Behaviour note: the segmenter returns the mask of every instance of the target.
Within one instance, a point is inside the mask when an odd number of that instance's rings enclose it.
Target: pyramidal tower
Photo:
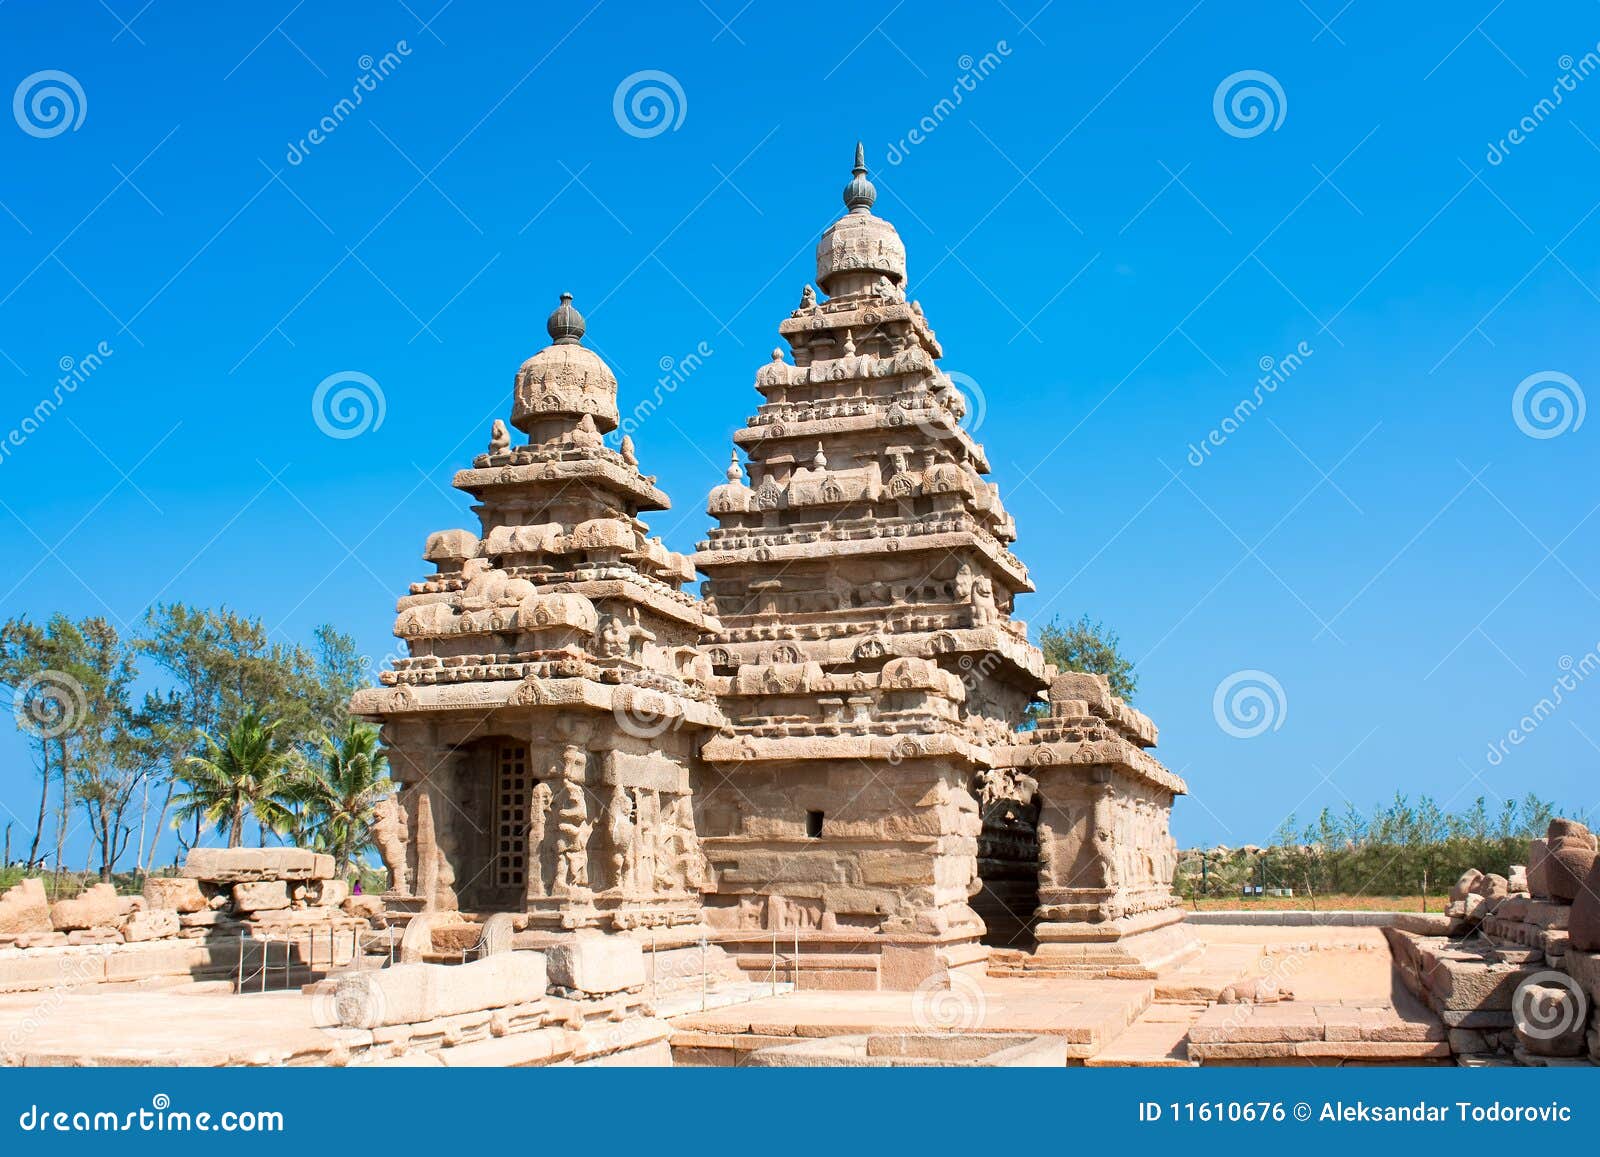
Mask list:
[[[706,741],[698,802],[704,847],[720,882],[706,913],[713,928],[796,929],[809,943],[846,953],[888,939],[912,971],[962,964],[985,929],[971,902],[980,890],[978,854],[983,825],[971,788],[977,773],[992,768],[991,746],[1010,743],[1030,704],[1047,685],[1044,660],[1012,613],[1015,596],[1033,590],[1026,569],[1008,547],[1016,536],[981,448],[964,426],[965,398],[938,364],[943,351],[919,304],[908,299],[906,249],[892,224],[872,212],[876,197],[859,144],[842,216],[823,233],[816,250],[816,280],[778,329],[786,344],[754,377],[763,401],[738,433],[726,483],[712,491],[707,510],[717,523],[693,557],[718,622],[703,646],[730,729]]]
[[[504,422],[495,420],[489,446],[452,483],[474,499],[479,529],[445,530],[429,536],[423,555],[436,569],[399,600],[394,631],[410,652],[380,676],[383,686],[356,694],[352,713],[381,724],[399,794],[381,817],[377,837],[392,879],[391,907],[421,911],[514,912],[520,927],[535,930],[664,928],[695,936],[707,873],[695,832],[689,771],[701,733],[722,723],[697,642],[717,625],[681,586],[694,575],[688,560],[650,537],[640,513],[668,508],[667,498],[639,468],[630,438],[611,450],[601,438],[618,427],[617,380],[602,358],[582,344],[585,321],[565,294],[546,324],[552,342],[517,371],[509,423],[527,439],[518,445]]]

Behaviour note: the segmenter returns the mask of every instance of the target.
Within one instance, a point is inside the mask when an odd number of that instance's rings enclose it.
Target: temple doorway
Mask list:
[[[525,904],[530,866],[529,851],[530,802],[536,785],[527,742],[506,737],[490,737],[458,750],[455,802],[461,811],[463,838],[458,841],[457,884],[462,906],[483,911],[523,911]]]
[[[984,822],[978,843],[978,875],[982,886],[970,905],[985,922],[986,930],[981,943],[993,948],[1032,952],[1036,945],[1033,929],[1034,916],[1039,900],[1039,865],[1037,823],[1037,803],[1005,798],[979,799]]]

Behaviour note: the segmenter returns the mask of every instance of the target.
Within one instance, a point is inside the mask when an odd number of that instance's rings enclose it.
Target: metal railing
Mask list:
[[[752,979],[746,982],[749,986],[742,995],[735,997],[724,995],[719,1004],[748,1003],[797,991],[799,986],[800,952],[799,928],[795,927],[791,954],[786,955],[780,951],[779,930],[771,931],[769,964],[763,973],[755,974],[762,979]],[[703,932],[698,940],[699,963],[700,1011],[709,1009],[712,992],[709,959],[710,941]],[[646,987],[653,1003],[660,997],[657,969],[658,955],[656,929],[652,927],[650,931],[649,953],[650,961]],[[682,995],[684,988],[668,991],[669,996]],[[764,943],[768,937],[760,933],[760,938]],[[734,934],[734,939],[744,939]]]
[[[343,971],[358,971],[368,967],[368,958],[361,941],[364,928],[348,929],[348,953],[341,963],[340,950],[346,943],[345,931],[329,927],[325,933],[312,929],[278,932],[253,932],[247,929],[239,933],[235,991],[239,994],[262,993],[292,989],[295,970],[316,971],[318,966],[317,946],[324,943],[328,948],[323,976]],[[395,938],[392,930],[388,930],[386,955],[378,957],[377,968],[392,966],[395,961]],[[246,941],[259,945],[259,953],[250,972],[246,972]],[[274,945],[283,946],[281,963],[273,963]],[[274,973],[281,979],[281,987],[273,981]],[[302,957],[296,951],[303,946],[305,950]]]

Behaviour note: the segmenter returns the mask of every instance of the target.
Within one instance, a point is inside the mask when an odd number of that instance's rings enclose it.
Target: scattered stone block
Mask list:
[[[1588,1002],[1581,990],[1576,992],[1559,982],[1525,984],[1519,992],[1514,1026],[1518,1045],[1531,1056],[1557,1058],[1583,1056],[1587,1050],[1586,1038]]]
[[[145,880],[143,895],[148,908],[170,910],[180,914],[197,913],[207,909],[209,900],[198,880],[186,877],[150,877]]]
[[[0,895],[0,934],[13,935],[47,932],[52,930],[49,905],[42,881],[36,877],[27,877]]]
[[[1448,898],[1450,902],[1455,903],[1463,901],[1466,897],[1474,892],[1478,883],[1483,878],[1483,873],[1476,868],[1472,868],[1463,873],[1450,890]]]
[[[152,908],[132,914],[122,929],[122,935],[125,942],[132,943],[160,939],[177,934],[180,929],[179,914],[176,910]]]
[[[282,880],[259,880],[234,885],[232,891],[233,908],[236,913],[253,913],[289,908],[291,900],[287,883]]]
[[[1477,895],[1491,901],[1501,900],[1510,894],[1509,883],[1506,877],[1493,873],[1481,874],[1472,891]]]
[[[332,879],[334,873],[333,856],[298,848],[270,848],[250,849],[197,848],[191,850],[182,870],[185,877],[222,883],[237,883],[272,880]]]
[[[372,895],[348,896],[341,905],[343,911],[350,916],[374,922],[382,920],[386,914],[385,906],[381,897]]]
[[[341,879],[326,879],[317,882],[306,889],[305,900],[310,904],[322,907],[337,907],[343,904],[350,894],[349,882]]]
[[[50,921],[56,930],[69,932],[111,926],[122,913],[122,904],[112,884],[98,883],[76,898],[58,901],[50,909]]]
[[[1530,894],[1536,898],[1547,898],[1549,894],[1546,867],[1549,851],[1549,842],[1546,838],[1540,837],[1529,841],[1529,856],[1526,871]]]
[[[329,998],[317,1010],[318,1023],[365,1029],[421,1023],[441,1018],[543,1000],[547,986],[546,960],[541,953],[517,951],[499,954],[463,965],[403,964],[380,970],[349,975],[336,983]]]
[[[550,983],[554,986],[590,995],[600,995],[641,987],[646,980],[642,949],[637,942],[619,937],[580,934],[573,939],[552,947],[546,952]]]
[[[1585,952],[1600,952],[1600,863],[1596,863],[1587,875],[1574,900],[1568,921],[1569,949]]]
[[[124,941],[123,934],[113,928],[103,927],[101,928],[79,929],[67,933],[67,944],[73,946],[120,944]]]

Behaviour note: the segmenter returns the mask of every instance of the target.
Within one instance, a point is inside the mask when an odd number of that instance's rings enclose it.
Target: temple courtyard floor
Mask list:
[[[708,990],[663,994],[653,1001],[652,1036],[627,1062],[696,1065],[1114,1065],[1451,1063],[1445,1030],[1437,1018],[1394,984],[1389,950],[1378,927],[1282,927],[1248,924],[1194,926],[1205,949],[1189,963],[1151,981],[955,974],[948,989],[914,992],[785,990],[789,987],[721,980]],[[582,1063],[584,1054],[563,1053],[557,1035],[513,1035],[387,1059],[357,1046],[349,1030],[322,1028],[326,988],[237,995],[229,980],[170,980],[0,995],[0,1061],[10,1065],[477,1064]],[[1293,992],[1292,1002],[1223,1003],[1261,977]]]

